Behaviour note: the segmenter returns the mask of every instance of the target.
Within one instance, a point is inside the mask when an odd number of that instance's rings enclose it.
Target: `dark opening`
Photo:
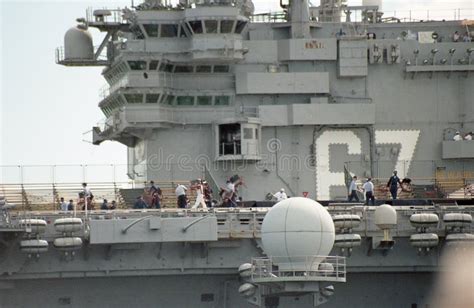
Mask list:
[[[240,124],[236,123],[231,124],[224,124],[219,126],[219,155],[241,155],[241,139]]]
[[[172,24],[162,24],[161,27],[161,37],[177,37],[178,33],[178,25]]]
[[[234,25],[234,20],[222,20],[221,23],[221,27],[220,32],[223,33],[231,33]]]
[[[202,21],[200,20],[196,21],[190,21],[189,23],[194,33],[197,34],[203,33],[203,30]]]
[[[201,294],[201,301],[204,302],[213,302],[214,300],[214,294],[212,293],[205,293]]]
[[[235,33],[240,34],[242,32],[246,25],[246,22],[244,21],[237,21],[236,30],[235,28]]]
[[[411,306],[411,308],[417,308],[417,304],[416,303],[412,303]]]
[[[265,297],[265,302],[264,300],[265,307],[270,308],[277,308],[279,304],[279,297]]]

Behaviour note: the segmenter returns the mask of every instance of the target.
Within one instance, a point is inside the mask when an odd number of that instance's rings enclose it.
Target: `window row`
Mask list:
[[[129,66],[131,70],[158,70],[163,72],[176,73],[227,73],[231,70],[228,65],[196,65],[176,64],[172,64],[168,62],[164,61],[154,60],[147,61],[143,60],[138,60],[134,61],[127,61]]]
[[[109,70],[104,74],[104,78],[111,84],[117,82],[126,72],[130,70],[126,63],[122,62],[120,63]]]
[[[151,93],[147,94],[137,93],[125,93],[123,95],[125,99],[128,104],[139,104],[144,103],[157,104],[161,104],[173,106],[229,106],[231,102],[231,97],[227,95],[221,95],[213,96],[207,95],[193,96],[175,95],[171,94]]]
[[[186,37],[195,34],[216,34],[220,33],[224,34],[231,33],[241,34],[248,22],[241,20],[196,20],[192,21],[186,22],[182,24],[142,24],[143,28],[148,38],[165,38]],[[143,32],[137,28],[133,28],[136,39],[144,39]]]

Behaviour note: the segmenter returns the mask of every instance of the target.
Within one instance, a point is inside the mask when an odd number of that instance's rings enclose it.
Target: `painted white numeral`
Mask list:
[[[316,149],[316,187],[317,199],[322,200],[326,200],[330,199],[330,187],[333,185],[339,186],[340,185],[345,185],[344,176],[344,172],[330,172],[330,161],[329,144],[344,144],[348,146],[348,154],[353,155],[360,155],[362,147],[361,144],[361,140],[353,131],[345,130],[335,130],[333,131],[324,131],[317,139],[315,145]]]
[[[375,133],[375,144],[400,144],[401,146],[395,167],[398,172],[399,177],[402,178],[406,177],[412,160],[420,133],[420,130],[376,130]]]

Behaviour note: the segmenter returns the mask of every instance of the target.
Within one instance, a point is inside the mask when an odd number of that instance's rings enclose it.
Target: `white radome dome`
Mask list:
[[[333,247],[335,236],[335,230],[332,218],[326,209],[320,204],[312,199],[300,197],[294,197],[279,202],[271,208],[264,218],[261,231],[263,247],[265,252],[268,256],[273,258],[274,262],[278,264],[280,268],[307,269],[309,261],[311,268],[317,268],[318,264],[325,258],[316,258],[311,256],[327,256]]]

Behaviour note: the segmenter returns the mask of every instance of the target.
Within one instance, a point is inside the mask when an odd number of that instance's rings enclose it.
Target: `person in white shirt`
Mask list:
[[[193,187],[196,189],[197,195],[195,203],[192,207],[194,209],[201,205],[202,208],[207,208],[207,206],[205,202],[204,201],[203,188],[203,184],[201,179],[198,179],[198,183]]]
[[[457,131],[453,137],[453,140],[456,141],[461,141],[463,139],[462,136],[461,136],[459,131]]]
[[[61,197],[60,200],[60,205],[61,211],[67,211],[68,209],[68,205],[65,201],[63,197]]]
[[[363,187],[362,187],[365,193],[366,199],[365,205],[369,205],[369,200],[371,200],[373,206],[374,204],[375,206],[374,188],[374,186],[372,182],[371,183],[371,178],[368,178],[366,183],[364,183]]]
[[[178,208],[186,208],[187,205],[186,194],[187,189],[186,186],[179,184],[178,184],[176,189],[175,192],[177,198],[177,202]]]
[[[351,182],[349,187],[349,191],[348,196],[349,196],[348,200],[350,203],[353,199],[354,200],[357,202],[359,202],[360,201],[358,196],[357,193],[357,183],[356,185],[357,180],[357,176],[353,176],[353,178]]]
[[[469,141],[473,140],[473,132],[471,132],[467,133],[464,137],[464,140],[469,140]]]
[[[281,188],[279,192],[276,193],[272,196],[276,198],[278,202],[283,200],[287,199],[287,194],[285,192],[284,188]]]

